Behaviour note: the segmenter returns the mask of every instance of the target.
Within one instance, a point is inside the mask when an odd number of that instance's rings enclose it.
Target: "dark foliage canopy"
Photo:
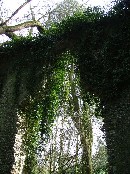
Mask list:
[[[120,1],[108,14],[99,13],[98,9],[91,10],[85,13],[80,13],[68,18],[60,23],[53,25],[48,29],[43,31],[43,33],[36,37],[23,37],[4,44],[0,47],[0,94],[1,96],[11,73],[15,75],[13,96],[14,106],[20,107],[21,111],[31,117],[30,120],[34,121],[36,115],[35,111],[38,110],[40,104],[45,107],[41,110],[42,120],[42,128],[45,132],[46,118],[50,116],[50,122],[52,122],[54,118],[52,116],[54,105],[55,97],[52,92],[55,90],[58,94],[60,87],[60,83],[58,86],[56,82],[52,80],[52,75],[59,69],[64,70],[64,66],[66,62],[63,55],[68,52],[75,58],[76,68],[80,75],[80,83],[85,95],[84,97],[86,101],[91,103],[93,97],[101,100],[101,104],[105,105],[108,102],[115,100],[117,96],[119,97],[120,93],[129,85],[130,81],[130,27],[130,13],[129,4],[124,1]],[[42,94],[43,87],[45,80],[45,90]],[[31,97],[31,103],[30,100],[30,95]]]

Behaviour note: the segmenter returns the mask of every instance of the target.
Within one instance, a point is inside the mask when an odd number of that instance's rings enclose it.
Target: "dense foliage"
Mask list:
[[[95,100],[99,106],[99,97],[104,107],[107,101],[112,101],[115,97],[119,96],[121,91],[129,84],[130,64],[129,53],[130,41],[130,19],[129,8],[120,7],[117,11],[112,11],[107,15],[99,13],[98,9],[91,10],[89,9],[84,13],[79,13],[62,21],[63,22],[53,25],[48,29],[44,30],[40,36],[15,39],[11,42],[3,44],[0,48],[1,73],[2,75],[0,78],[1,82],[0,89],[4,91],[1,95],[5,96],[6,90],[5,86],[9,85],[9,77],[11,73],[14,78],[11,82],[13,87],[13,92],[10,94],[12,98],[14,105],[24,117],[25,115],[28,127],[27,128],[27,135],[25,135],[25,145],[27,145],[26,151],[31,159],[27,159],[27,164],[30,168],[31,172],[35,161],[35,153],[37,145],[38,136],[38,132],[46,133],[48,125],[53,122],[56,110],[59,104],[60,99],[65,99],[66,94],[61,92],[63,85],[66,60],[71,58],[64,55],[68,52],[75,58],[76,70],[80,75],[80,83],[84,94],[88,92],[84,99],[90,104]],[[31,165],[28,165],[28,160],[32,163]],[[109,123],[107,127],[109,131]]]

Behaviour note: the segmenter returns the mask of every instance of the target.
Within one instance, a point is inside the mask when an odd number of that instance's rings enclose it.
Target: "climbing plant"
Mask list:
[[[103,111],[104,125],[106,132],[109,166],[109,173],[128,173],[129,169],[129,161],[126,161],[124,154],[130,153],[125,144],[129,145],[129,116],[123,109],[120,104],[116,99],[118,97],[119,101],[121,100],[123,108],[129,108],[128,102],[129,82],[130,60],[129,58],[130,54],[129,50],[130,44],[129,38],[130,34],[130,17],[129,6],[125,8],[126,4],[122,5],[120,10],[108,13],[108,15],[101,14],[93,12],[79,13],[62,21],[62,22],[54,25],[48,29],[43,30],[39,37],[23,37],[15,39],[11,42],[3,44],[0,48],[0,73],[2,74],[0,77],[1,105],[0,120],[2,123],[0,128],[2,138],[0,140],[1,145],[0,152],[3,156],[2,157],[0,171],[2,173],[10,173],[10,168],[14,160],[12,156],[13,152],[14,134],[16,133],[17,109],[21,110],[21,114],[25,115],[25,123],[30,126],[27,129],[28,134],[25,135],[25,150],[27,153],[26,159],[27,163],[31,161],[35,162],[35,153],[32,153],[36,150],[38,134],[41,129],[43,134],[46,129],[46,125],[53,122],[56,110],[59,104],[61,98],[65,97],[66,93],[60,91],[63,87],[64,76],[66,60],[63,55],[68,51],[76,60],[76,68],[80,75],[80,84],[83,91],[88,94],[84,98],[91,103],[95,99],[99,105],[99,98],[100,100],[100,107]],[[4,145],[9,150],[5,155]],[[7,131],[11,131],[13,132],[10,137],[5,135],[11,133]],[[31,163],[30,167],[32,172],[34,163]],[[8,146],[8,138],[10,138],[11,142]],[[8,167],[3,168],[5,162]],[[5,124],[9,119],[10,121],[7,125]],[[123,144],[123,138],[126,140]],[[120,114],[118,118],[118,110]],[[4,123],[6,127],[2,127]],[[123,155],[122,149],[125,151]],[[8,153],[10,158],[7,158]],[[123,160],[127,162],[122,163]],[[127,138],[124,137],[125,133]],[[9,105],[7,110],[5,109]]]

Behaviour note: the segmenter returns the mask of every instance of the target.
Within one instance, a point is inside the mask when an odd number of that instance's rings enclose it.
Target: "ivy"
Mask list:
[[[64,83],[66,70],[66,65],[71,59],[70,55],[65,56],[68,52],[75,58],[76,68],[80,75],[80,83],[81,87],[84,92],[84,99],[91,105],[95,100],[99,108],[100,99],[104,102],[111,101],[118,95],[123,88],[129,84],[130,74],[130,58],[129,60],[130,53],[129,49],[130,45],[130,17],[127,13],[120,15],[117,13],[109,13],[105,16],[103,12],[99,13],[98,9],[89,9],[84,13],[79,13],[62,21],[61,23],[56,24],[45,30],[42,35],[35,37],[22,37],[19,39],[15,39],[11,42],[7,42],[0,47],[0,56],[5,67],[2,80],[2,83],[6,83],[6,76],[11,71],[15,74],[17,74],[17,78],[15,84],[15,92],[17,106],[20,110],[20,112],[25,118],[27,126],[27,131],[25,137],[25,150],[27,153],[27,167],[30,166],[30,171],[32,171],[34,166],[33,161],[36,162],[36,155],[37,143],[39,140],[39,131],[43,134],[48,132],[49,127],[54,120],[57,113],[58,107],[61,101],[64,102],[68,95],[68,91],[63,89],[65,88]],[[25,89],[27,94],[21,102],[21,89]],[[28,161],[31,162],[29,166]],[[100,109],[96,112],[99,113]]]

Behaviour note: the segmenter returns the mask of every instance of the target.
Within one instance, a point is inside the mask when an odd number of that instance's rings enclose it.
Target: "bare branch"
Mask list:
[[[30,3],[30,8],[31,16],[33,21],[36,21],[34,12],[32,7]],[[29,35],[32,35],[33,33],[33,27],[31,27],[29,33]]]
[[[35,17],[35,16],[32,6],[30,4],[30,8],[32,19],[32,20],[36,20]]]
[[[6,25],[18,12],[25,6],[30,2],[32,1],[30,0],[28,0],[20,6],[9,18],[10,19],[8,19],[4,22],[0,25]]]

